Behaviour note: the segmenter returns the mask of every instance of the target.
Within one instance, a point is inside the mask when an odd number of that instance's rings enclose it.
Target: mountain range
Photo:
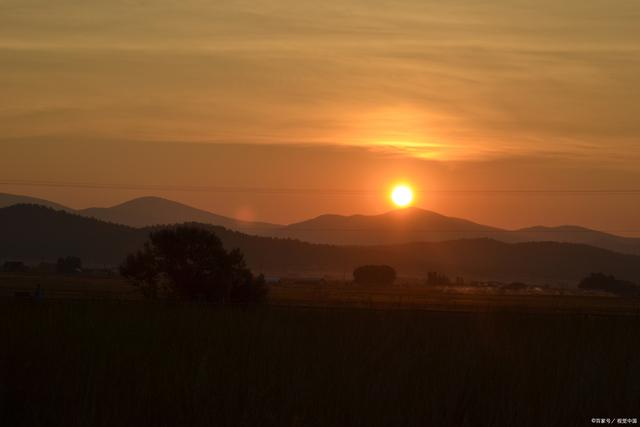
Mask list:
[[[188,222],[195,222],[219,226],[253,235],[297,239],[312,243],[339,245],[383,245],[425,242],[437,242],[461,239],[486,238],[508,243],[549,241],[584,244],[627,254],[640,254],[640,238],[624,237],[576,226],[541,227],[537,226],[515,230],[510,230],[479,224],[463,219],[445,216],[434,212],[417,208],[407,208],[376,215],[322,215],[308,220],[287,225],[244,221],[216,214],[173,201],[157,197],[141,197],[112,207],[75,210],[50,201],[23,196],[0,194],[0,208],[21,203],[41,205],[105,221],[137,228]]]
[[[393,211],[378,215],[354,215],[350,216],[332,215],[325,215],[306,221],[289,225],[275,230],[275,236],[295,238],[309,242],[345,245],[368,245],[393,244],[430,241],[434,242],[474,238],[487,238],[508,243],[549,241],[585,244],[627,254],[640,254],[640,238],[624,237],[576,226],[542,227],[538,226],[514,230],[510,230],[479,224],[463,219],[445,216],[434,212],[412,207]]]
[[[486,238],[370,246],[339,246],[309,243],[290,239],[254,236],[213,225],[190,223],[214,231],[228,249],[239,248],[245,255],[248,264],[254,271],[275,275],[331,275],[348,278],[355,267],[366,264],[390,264],[403,276],[424,277],[431,271],[478,280],[523,280],[535,283],[574,283],[592,272],[605,272],[626,279],[636,281],[640,278],[640,256],[622,254],[582,244],[547,242],[506,243]],[[20,260],[35,263],[42,261],[55,261],[59,256],[79,255],[86,265],[117,266],[127,254],[141,247],[151,231],[160,227],[137,228],[102,221],[72,213],[41,206],[20,204],[0,209],[0,260]]]

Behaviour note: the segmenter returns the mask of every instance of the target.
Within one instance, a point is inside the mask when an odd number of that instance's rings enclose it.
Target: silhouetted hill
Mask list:
[[[279,226],[267,223],[242,221],[194,208],[184,204],[157,197],[142,197],[108,208],[90,208],[77,211],[78,214],[110,222],[136,227],[141,227],[189,222],[197,222],[222,226],[231,229],[256,231],[255,235]]]
[[[636,281],[640,278],[640,257],[621,254],[585,245],[545,242],[508,244],[489,239],[477,239],[362,247],[312,244],[295,240],[253,236],[216,226],[197,224],[217,233],[227,248],[239,248],[245,255],[249,266],[256,271],[279,275],[292,274],[331,274],[349,277],[354,267],[367,264],[388,264],[396,268],[400,275],[423,275],[434,270],[453,276],[479,279],[549,281],[577,281],[592,272],[601,271],[625,279]],[[100,221],[43,207],[30,205],[17,205],[0,209],[0,258],[31,261],[52,260],[64,255],[80,255],[86,263],[117,265],[127,253],[141,246],[152,228],[139,229]]]
[[[511,233],[515,241],[549,241],[579,243],[585,244],[624,253],[640,255],[640,239],[624,237],[576,226],[570,226],[549,227],[538,226],[518,230]]]
[[[43,260],[52,261],[61,256],[73,255],[78,256],[88,263],[116,265],[121,261],[123,253],[139,248],[149,232],[121,225],[108,223],[66,212],[37,205],[16,205],[0,209],[0,259],[18,259],[34,262]]]
[[[69,208],[60,204],[43,199],[28,196],[16,195],[4,193],[0,193],[0,208],[2,208],[18,204],[32,204],[44,206],[59,210],[71,211],[73,210]]]
[[[289,225],[274,232],[277,236],[294,238],[315,243],[347,245],[374,245],[419,242],[424,241],[440,241],[464,238],[474,238],[489,237],[502,230],[492,227],[478,224],[465,220],[446,216],[422,209],[412,207],[393,211],[378,215],[354,215],[350,216],[332,215],[324,215],[305,221]]]
[[[459,218],[449,217],[417,208],[408,208],[377,215],[355,215],[351,216],[331,215],[323,215],[310,220],[289,225],[273,231],[271,235],[298,239],[314,243],[346,245],[373,245],[421,242],[433,242],[462,239],[487,238],[509,243],[520,242],[533,242],[552,241],[585,244],[623,253],[640,255],[640,239],[623,237],[574,226],[550,227],[534,227],[513,231],[479,224]]]
[[[640,255],[640,238],[623,237],[575,226],[547,227],[532,227],[513,231],[475,223],[467,220],[447,216],[417,208],[400,209],[379,215],[324,215],[305,221],[284,226],[261,222],[246,222],[223,216],[158,197],[144,197],[132,200],[110,208],[92,208],[76,211],[50,201],[17,195],[0,194],[0,207],[21,203],[38,204],[106,221],[135,227],[192,222],[217,225],[255,235],[299,239],[307,242],[340,245],[381,245],[420,242],[434,242],[461,239],[488,238],[509,243],[536,241],[552,241],[585,244],[623,253]]]

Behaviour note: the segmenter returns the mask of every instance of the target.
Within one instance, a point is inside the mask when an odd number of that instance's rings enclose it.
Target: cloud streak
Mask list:
[[[0,129],[6,138],[64,134],[129,139],[280,144],[323,144],[350,145],[395,151],[400,155],[449,161],[536,155],[581,158],[587,161],[634,162],[640,159],[640,150],[634,142],[640,135],[640,91],[636,82],[640,69],[640,6],[637,2],[596,0],[556,2],[552,1],[441,2],[431,1],[330,1],[315,5],[293,2],[120,1],[106,2],[23,0],[0,2],[0,75],[10,102],[0,108]]]

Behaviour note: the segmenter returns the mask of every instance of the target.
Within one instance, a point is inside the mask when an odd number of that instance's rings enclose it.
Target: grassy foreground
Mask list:
[[[628,316],[594,317],[563,314],[525,315],[510,313],[439,313],[400,311],[265,308],[253,309],[223,309],[191,305],[169,306],[140,303],[54,302],[23,304],[5,301],[0,304],[0,424],[9,426],[32,425],[97,426],[162,426],[247,425],[308,426],[444,425],[467,426],[589,425],[592,417],[640,417],[640,319]]]

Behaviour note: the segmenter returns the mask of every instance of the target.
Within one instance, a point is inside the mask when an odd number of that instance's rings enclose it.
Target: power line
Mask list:
[[[513,230],[501,229],[489,231],[453,230],[442,230],[414,229],[408,228],[404,230],[398,230],[391,227],[385,228],[381,227],[375,228],[299,228],[296,227],[287,231],[286,226],[278,227],[256,227],[252,226],[244,227],[241,226],[233,228],[239,230],[253,230],[297,232],[302,231],[308,232],[315,231],[319,231],[323,232],[330,231],[343,232],[341,231],[354,232],[387,232],[400,233],[404,232],[417,233],[465,233],[471,235],[489,235],[495,233],[530,234],[531,233],[591,233],[595,232],[608,233],[621,233],[625,232],[632,233],[640,233],[640,229],[623,229],[609,230],[595,229],[573,230],[527,230],[519,229]]]
[[[273,194],[303,195],[310,194],[316,195],[320,194],[329,195],[379,195],[382,190],[365,189],[310,188],[262,187],[220,186],[157,185],[149,184],[129,184],[74,182],[40,181],[24,180],[0,180],[0,185],[11,186],[9,185],[22,186],[94,189],[164,191],[193,192]],[[640,189],[623,189],[607,188],[605,189],[428,189],[414,189],[415,193],[438,194],[458,194],[462,195],[469,194],[523,194],[534,195],[538,194],[561,195],[640,195]]]
[[[545,234],[577,235],[581,234],[600,233],[616,235],[613,237],[626,237],[618,235],[622,233],[635,234],[640,234],[640,229],[595,229],[573,230],[523,230],[519,229],[513,230],[474,231],[462,230],[443,230],[413,229],[397,230],[391,227],[387,228],[299,228],[290,229],[275,227],[255,227],[251,226],[245,227],[233,227],[233,229],[241,232],[264,231],[271,231],[272,233],[264,233],[263,237],[300,238],[294,233],[299,232],[344,232],[348,233],[365,232],[380,232],[393,233],[396,235],[405,233],[416,234],[464,234],[465,237],[474,238],[491,237],[496,234],[501,234],[512,235],[515,237],[526,237],[526,235]]]
[[[249,187],[231,186],[182,186],[100,183],[17,180],[0,180],[0,185],[7,185],[67,188],[130,190],[185,191],[227,193],[282,194],[296,195],[315,194],[340,195],[379,195],[381,190],[320,188]],[[524,194],[579,195],[640,195],[640,189],[492,189],[458,189],[422,190],[416,189],[416,193],[441,194]],[[494,233],[588,233],[595,231],[606,233],[640,233],[640,229],[594,230],[584,229],[563,230],[549,229],[521,230],[504,230],[500,229],[487,231],[449,230],[407,229],[412,233],[464,233],[476,235],[484,235]],[[403,231],[390,228],[326,228],[295,228],[295,231],[342,232]],[[275,230],[279,227],[248,226],[235,228],[242,231],[259,230]]]

